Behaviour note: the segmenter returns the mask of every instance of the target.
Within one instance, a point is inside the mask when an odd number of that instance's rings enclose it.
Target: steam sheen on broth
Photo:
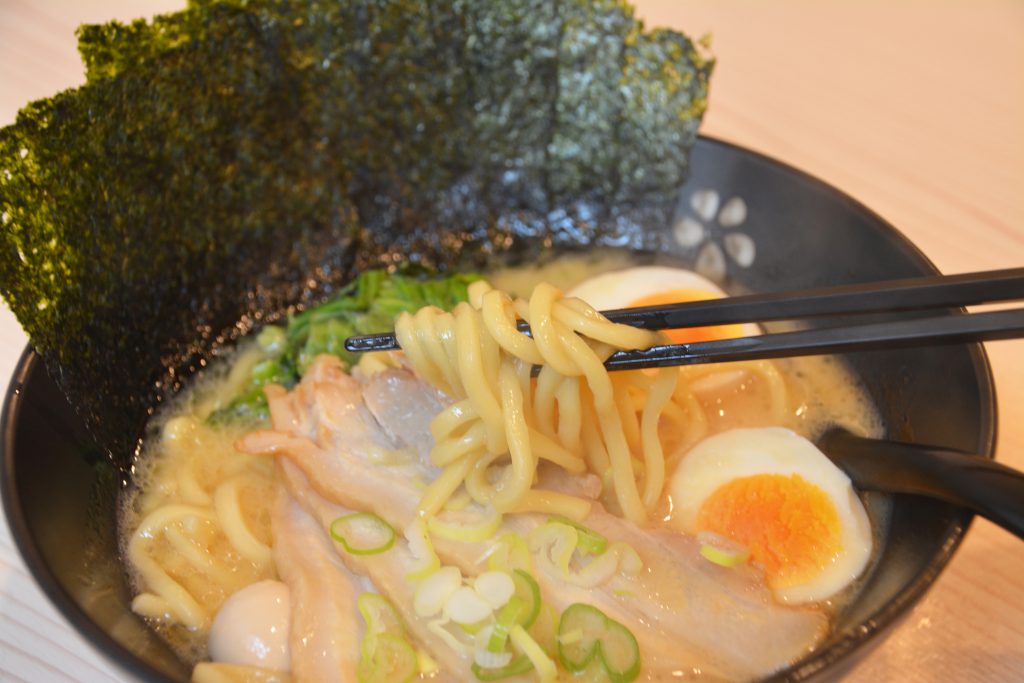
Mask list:
[[[786,592],[764,573],[765,561],[744,562],[730,569],[707,559],[706,546],[681,533],[671,478],[682,456],[708,436],[725,433],[764,438],[758,428],[782,427],[811,439],[835,423],[859,434],[880,436],[879,418],[863,390],[838,359],[820,357],[683,367],[656,429],[664,456],[665,480],[640,529],[615,515],[632,514],[608,473],[569,473],[551,462],[559,457],[549,439],[563,443],[578,438],[555,424],[551,437],[535,436],[532,446],[544,450],[525,486],[553,493],[507,509],[490,509],[474,496],[473,486],[499,492],[511,486],[513,465],[479,464],[485,473],[474,485],[471,471],[431,461],[431,425],[417,423],[426,405],[431,418],[450,401],[393,358],[367,358],[349,379],[335,362],[316,360],[294,393],[269,391],[273,429],[246,435],[248,427],[208,423],[207,416],[225,404],[264,353],[249,343],[162,410],[152,423],[134,487],[123,503],[120,523],[122,549],[137,595],[132,609],[147,618],[186,661],[199,663],[210,657],[209,635],[221,607],[232,594],[256,582],[282,581],[291,588],[290,621],[263,624],[268,630],[304,628],[339,651],[323,662],[310,662],[292,636],[290,674],[256,654],[227,666],[202,664],[194,680],[315,680],[319,666],[353,665],[360,680],[378,680],[386,651],[388,666],[402,666],[407,653],[395,640],[411,644],[413,675],[458,680],[508,668],[505,680],[544,680],[544,650],[562,678],[580,634],[555,634],[577,614],[634,630],[641,657],[639,672],[623,674],[602,659],[601,666],[621,680],[660,680],[683,667],[687,676],[714,679],[762,677],[806,652],[824,637],[830,613],[857,585],[808,604],[782,604]],[[538,619],[496,650],[516,655],[508,663],[481,661],[480,632],[492,636],[510,597],[500,598],[470,623],[457,616],[493,594],[475,584],[515,576],[517,544],[496,539],[520,537],[533,557],[531,580],[545,600]],[[566,289],[598,273],[635,265],[631,257],[614,252],[596,257],[565,257],[549,267],[496,270],[488,279],[495,287],[526,295],[537,281],[552,281]],[[740,606],[754,623],[779,624],[779,643],[765,642],[763,655],[748,643],[726,643],[714,626],[691,628],[703,615]],[[338,520],[365,510],[393,525],[394,545],[376,555],[374,519],[349,536],[330,534]],[[640,426],[647,389],[619,389],[625,441],[639,444],[643,435],[630,433],[632,419]],[[284,425],[285,414],[297,433],[309,434],[319,446],[338,443],[343,455],[314,465],[324,452],[297,454]],[[416,525],[416,498],[427,498],[447,476],[447,489],[435,504],[439,522]],[[430,582],[441,583],[454,580],[434,616],[416,617]],[[631,460],[640,498],[651,468],[635,452]],[[348,553],[339,540],[370,543],[371,554]],[[588,587],[580,577],[598,572],[600,562],[611,567],[602,581]],[[559,543],[570,536],[577,545],[559,569]],[[580,522],[562,523],[580,507],[569,498],[586,502]],[[606,539],[599,552],[583,549],[590,538]],[[383,608],[362,596],[379,593],[389,601]],[[220,619],[218,640],[245,637],[228,632]],[[773,661],[771,650],[791,652],[786,661]],[[308,605],[295,600],[298,594],[319,596]],[[688,643],[673,636],[675,628],[687,630]],[[402,626],[380,626],[395,614]],[[637,377],[638,386],[653,386],[651,378]],[[662,635],[642,624],[657,620]],[[869,528],[866,543],[879,544]],[[592,661],[588,676],[602,673]],[[360,492],[344,489],[365,482]]]

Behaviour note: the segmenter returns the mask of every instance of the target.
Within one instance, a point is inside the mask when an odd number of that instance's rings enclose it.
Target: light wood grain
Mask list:
[[[894,223],[946,273],[1016,266],[1024,264],[1024,6],[1015,0],[837,0],[833,1],[643,0],[639,10],[651,26],[670,25],[694,34],[711,33],[718,63],[703,131],[774,156],[838,186]],[[985,521],[977,521],[951,566],[926,599],[880,649],[849,677],[854,681],[1016,681],[1024,678],[1024,544]],[[83,74],[74,49],[73,29],[80,21],[143,16],[180,6],[181,0],[0,0],[0,125],[9,123],[23,103],[79,83]],[[51,607],[28,576],[4,528],[0,528],[0,681],[126,680],[84,643]],[[1024,341],[988,344],[1000,402],[999,459],[1024,469]],[[0,311],[0,377],[8,377],[25,340],[7,309]]]
[[[1023,265],[1024,256],[1024,5],[1013,2],[809,2],[761,3],[720,0],[676,2],[661,0],[642,4],[650,23],[684,26],[693,33],[710,32],[719,61],[703,131],[758,149],[817,175],[867,204],[902,230],[945,273]],[[850,679],[858,681],[1018,681],[1024,679],[1024,543],[984,520],[977,521],[946,574],[906,622]],[[1024,342],[987,344],[995,376],[1000,408],[998,459],[1024,469]]]

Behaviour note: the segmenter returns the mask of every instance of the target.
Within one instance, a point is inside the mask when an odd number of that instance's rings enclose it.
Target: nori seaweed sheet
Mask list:
[[[644,225],[668,223],[705,104],[712,63],[684,35],[664,30],[647,32],[620,0],[204,0],[152,21],[82,27],[79,36],[88,83],[22,109],[15,124],[0,131],[0,291],[100,446],[118,465],[127,466],[152,408],[226,343],[260,323],[322,299],[359,270],[408,260],[441,270],[485,263],[495,252],[534,252],[541,246],[603,242],[657,249]]]

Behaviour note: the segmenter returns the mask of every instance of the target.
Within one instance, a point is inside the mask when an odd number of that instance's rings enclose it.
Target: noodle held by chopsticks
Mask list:
[[[436,443],[430,459],[444,471],[426,490],[420,504],[421,514],[435,515],[462,484],[473,500],[501,512],[530,510],[579,517],[579,501],[558,492],[531,492],[539,459],[545,459],[577,474],[589,470],[600,476],[610,471],[609,483],[625,517],[642,523],[661,495],[665,474],[664,456],[657,427],[663,407],[671,399],[680,372],[672,367],[649,374],[639,371],[610,376],[603,363],[615,350],[647,348],[662,341],[660,334],[610,322],[581,300],[564,298],[559,290],[545,283],[536,287],[529,300],[515,299],[482,281],[470,286],[469,300],[447,313],[431,306],[400,317],[394,331],[415,372],[446,392],[455,401],[432,421],[431,429]],[[642,388],[646,397],[637,417],[629,386]],[[532,338],[516,329],[518,319],[529,322]],[[530,375],[534,365],[542,367],[535,381]]]

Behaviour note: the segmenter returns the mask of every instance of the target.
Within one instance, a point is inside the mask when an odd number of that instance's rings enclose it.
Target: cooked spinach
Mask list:
[[[381,268],[362,272],[354,281],[343,287],[327,302],[289,317],[285,326],[266,326],[256,338],[266,357],[254,366],[245,385],[227,405],[211,414],[210,421],[258,421],[266,419],[268,412],[263,387],[271,383],[292,387],[316,356],[326,353],[338,356],[350,366],[358,362],[358,355],[345,350],[344,341],[350,336],[387,332],[393,329],[396,318],[403,312],[413,312],[425,306],[435,306],[447,311],[467,298],[468,285],[481,277],[475,274],[459,273],[440,278],[413,274],[389,273]]]

